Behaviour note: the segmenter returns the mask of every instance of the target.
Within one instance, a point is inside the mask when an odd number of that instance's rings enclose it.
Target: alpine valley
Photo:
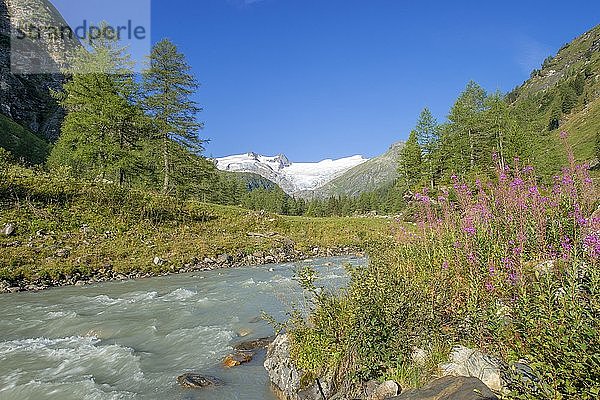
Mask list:
[[[359,155],[333,160],[329,159],[318,162],[292,162],[283,154],[271,157],[261,155],[251,152],[247,154],[229,156],[215,159],[216,166],[221,171],[250,173],[258,175],[275,183],[290,196],[309,199],[314,198],[325,198],[344,195],[355,196],[368,191],[372,191],[393,184],[397,176],[397,168],[398,158],[404,143],[400,142],[391,146],[388,152],[371,160]]]

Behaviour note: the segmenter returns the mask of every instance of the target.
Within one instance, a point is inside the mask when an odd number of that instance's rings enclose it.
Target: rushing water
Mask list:
[[[227,370],[219,362],[231,351],[234,344],[247,340],[272,335],[272,328],[258,317],[264,311],[282,321],[291,304],[302,304],[299,287],[292,278],[294,269],[302,265],[312,265],[319,271],[322,285],[336,287],[347,282],[343,264],[364,265],[365,259],[331,258],[291,264],[204,272],[125,282],[115,282],[80,288],[74,287],[31,293],[0,295],[0,399],[55,399],[59,400],[104,399],[183,399],[187,400],[235,399],[258,400],[274,398],[268,386],[266,372],[262,366],[263,357],[260,353],[250,364]],[[217,377],[225,381],[225,386],[201,390],[180,389],[175,378],[185,372],[196,372]]]

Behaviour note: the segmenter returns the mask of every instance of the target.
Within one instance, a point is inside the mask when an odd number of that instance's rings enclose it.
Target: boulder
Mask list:
[[[401,389],[397,383],[393,381],[387,381],[377,386],[376,386],[372,393],[367,396],[367,400],[384,400],[392,398],[400,393]]]
[[[237,331],[238,338],[239,337],[244,337],[248,336],[252,334],[252,330],[248,328],[242,328]]]
[[[477,378],[481,381],[490,389],[495,392],[500,393],[506,385],[503,377],[506,376],[507,367],[501,360],[486,354],[478,350],[471,349],[461,346],[456,346],[453,350],[450,356],[449,362],[440,366],[443,376],[468,377],[472,377]]]
[[[224,360],[223,365],[227,368],[231,368],[250,362],[253,358],[253,354],[249,352],[236,352],[238,353],[228,355]]]
[[[262,338],[254,340],[242,342],[233,346],[236,351],[253,351],[265,348],[274,341],[275,337],[271,335],[271,337]]]
[[[220,379],[214,377],[206,376],[194,373],[186,373],[176,378],[178,383],[178,384],[184,388],[191,388],[193,389],[224,385]]]
[[[392,399],[396,400],[499,400],[496,396],[481,380],[471,377],[459,377],[447,376],[431,382],[420,390],[412,390],[404,392],[399,396]]]
[[[6,223],[0,232],[1,234],[5,236],[9,236],[13,235],[16,229],[16,227],[15,225],[11,223]]]
[[[291,345],[289,336],[285,333],[277,336],[268,348],[264,366],[267,371],[273,388],[280,398],[291,400],[321,400],[324,398],[330,398],[332,394],[331,386],[326,379],[307,382],[303,382],[303,372],[297,368],[291,359],[290,354]]]
[[[225,253],[220,255],[219,255],[216,260],[218,264],[229,264],[233,262],[233,257],[230,255]]]

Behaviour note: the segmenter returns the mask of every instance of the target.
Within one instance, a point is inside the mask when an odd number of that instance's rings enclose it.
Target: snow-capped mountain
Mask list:
[[[293,195],[297,193],[316,190],[354,167],[369,160],[359,155],[335,160],[329,159],[314,163],[292,163],[284,154],[271,157],[261,155],[254,153],[236,155],[215,159],[218,170],[237,172],[248,172],[257,174],[278,184],[286,193]]]

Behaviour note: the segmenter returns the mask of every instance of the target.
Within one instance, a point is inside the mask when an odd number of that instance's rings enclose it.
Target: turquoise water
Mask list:
[[[291,264],[213,271],[125,282],[114,282],[81,288],[73,287],[30,293],[0,295],[0,400],[44,399],[72,400],[91,399],[183,399],[188,400],[239,399],[258,400],[274,398],[269,389],[261,353],[250,364],[227,370],[219,364],[236,343],[271,335],[273,330],[267,323],[257,318],[264,311],[282,321],[292,304],[307,307],[298,286],[292,278],[294,269],[303,265],[311,265],[318,269],[323,286],[338,287],[348,282],[343,264],[363,265],[366,260],[351,258],[329,258]],[[175,378],[184,372],[195,372],[218,377],[227,383],[222,387],[200,390],[180,389]]]

